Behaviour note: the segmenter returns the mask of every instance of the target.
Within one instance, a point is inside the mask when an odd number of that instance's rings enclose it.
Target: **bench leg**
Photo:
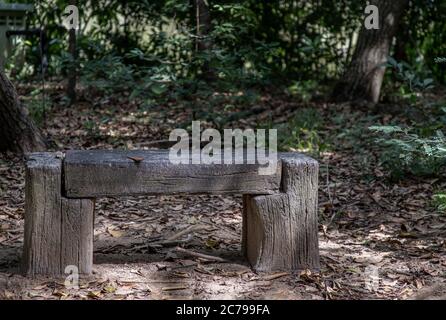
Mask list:
[[[244,215],[242,247],[243,252],[254,269],[258,271],[271,271],[278,270],[293,271],[306,269],[315,270],[320,270],[318,242],[317,203],[318,168],[317,162],[296,163],[291,160],[283,160],[282,185],[282,193],[274,195],[258,196],[244,195]]]
[[[93,262],[93,240],[94,218],[94,201],[90,199],[70,199],[62,198],[62,234],[61,236],[63,240],[61,248],[61,265],[64,271],[66,266],[73,265],[78,267],[79,273],[84,274],[91,274]]]
[[[27,163],[26,174],[25,199],[25,230],[23,256],[23,263],[24,273],[31,276],[36,275],[63,275],[67,265],[76,265],[80,273],[90,274],[92,269],[94,201],[89,199],[68,199],[61,196],[62,161],[49,153],[40,153],[31,155]]]

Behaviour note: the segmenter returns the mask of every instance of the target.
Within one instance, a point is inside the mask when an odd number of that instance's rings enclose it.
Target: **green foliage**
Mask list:
[[[390,57],[388,59],[388,66],[392,67],[396,71],[399,78],[408,88],[408,90],[412,92],[415,91],[424,91],[433,88],[433,84],[434,80],[431,78],[422,78],[416,73],[410,65],[404,62],[398,63],[394,58]]]
[[[102,58],[97,60],[92,60],[85,63],[82,69],[83,79],[87,85],[91,85],[107,92],[117,91],[128,88],[133,86],[134,80],[132,67],[124,64],[121,57],[111,55],[107,55]]]
[[[218,81],[216,86],[225,88],[246,85],[276,83],[278,78],[287,85],[294,81],[305,83],[310,79],[321,83],[339,76],[350,59],[354,49],[352,43],[361,21],[364,3],[354,0],[329,1],[309,0],[283,1],[276,0],[268,1],[245,0],[241,1],[208,1],[212,20],[211,32],[203,38],[211,44],[206,50],[196,51],[197,31],[195,17],[189,0],[86,0],[79,5],[81,28],[78,34],[79,61],[75,62],[81,70],[84,64],[96,60],[100,66],[110,57],[119,57],[121,63],[132,68],[134,72],[157,66],[163,74],[167,73],[172,81],[183,80],[194,81],[202,75],[203,66],[207,65],[214,70]],[[427,65],[436,81],[445,82],[446,64],[437,63],[435,59],[444,53],[446,20],[438,18],[445,14],[445,6],[442,0],[412,0],[398,37],[401,50],[411,65],[416,65],[414,72],[419,73],[418,65]],[[29,25],[33,27],[44,26],[50,40],[49,51],[51,57],[48,75],[65,76],[67,68],[67,56],[66,31],[62,25],[63,10],[69,4],[68,0],[33,1],[29,0],[10,0],[6,2],[34,3],[36,11],[28,16]],[[27,66],[28,74],[35,75],[39,64],[38,38],[30,37],[26,46],[27,61],[34,71]],[[106,78],[117,79],[122,75],[99,75],[98,85],[105,87]],[[155,72],[149,72],[149,77],[134,75],[136,82],[144,77],[151,83]],[[139,50],[144,58],[130,54],[134,50]],[[307,98],[304,91],[303,100]]]
[[[316,81],[312,80],[307,80],[305,81],[297,81],[293,83],[289,88],[288,86],[288,91],[291,95],[295,96],[302,101],[307,102],[311,100],[313,96],[313,95],[319,86],[319,85]]]
[[[256,31],[257,38],[268,43],[276,42],[278,47],[278,56],[270,62],[275,73],[286,74],[295,79],[299,80],[314,79],[320,81],[338,75],[347,61],[351,52],[348,44],[356,30],[361,17],[358,13],[363,10],[363,4],[358,1],[345,0],[332,2],[328,1],[257,1],[252,0],[247,2],[252,10],[257,13],[261,22]]]
[[[384,165],[390,171],[392,179],[400,179],[409,174],[417,176],[438,176],[443,173],[442,168],[446,161],[446,145],[444,135],[442,130],[445,128],[446,122],[442,122],[443,118],[435,115],[434,105],[426,112],[426,103],[423,97],[427,90],[433,88],[434,79],[426,77],[428,72],[415,71],[415,68],[404,62],[398,62],[389,56],[387,65],[395,71],[396,78],[400,83],[400,93],[402,97],[407,99],[411,106],[418,107],[425,119],[418,118],[410,119],[414,125],[410,128],[403,128],[400,126],[372,126],[369,129],[380,135],[376,140],[383,149],[381,159]]]
[[[442,192],[440,192],[433,195],[433,203],[436,209],[442,214],[446,214],[446,193]]]
[[[100,137],[100,133],[98,123],[94,121],[90,120],[88,120],[83,123],[84,128],[89,136],[94,138],[96,137]]]
[[[398,126],[374,126],[369,129],[382,135],[376,141],[383,147],[384,151],[380,157],[384,165],[391,173],[392,178],[399,179],[403,178],[406,174],[410,174],[418,176],[437,176],[442,173],[443,167],[446,163],[446,141],[443,132],[438,130],[435,136],[431,137],[423,137],[416,133]]]
[[[278,146],[281,151],[296,151],[305,152],[315,156],[318,156],[320,152],[327,150],[328,146],[325,141],[326,141],[319,133],[322,123],[322,118],[318,110],[310,108],[299,110],[291,120],[286,123],[276,126],[278,133]]]
[[[414,66],[416,64],[420,66],[425,65],[427,69],[431,70],[432,76],[437,83],[446,84],[446,64],[440,64],[436,62],[436,58],[444,56],[446,39],[446,20],[442,18],[446,15],[446,2],[443,0],[412,0],[402,23],[399,34],[402,45],[402,51],[406,57],[402,58]]]
[[[30,116],[39,126],[43,123],[46,111],[46,107],[45,102],[42,96],[42,91],[39,89],[35,89],[37,90],[32,91],[29,98],[25,103],[26,106],[28,110]]]
[[[397,62],[393,57],[388,57],[387,66],[393,70],[397,80],[400,82],[399,90],[399,94],[405,99],[407,99],[410,103],[415,104],[418,102],[421,93],[433,88],[434,80],[429,77],[429,72],[424,68],[417,72],[412,66],[405,62]]]
[[[344,113],[336,113],[331,117],[331,121],[339,133],[329,138],[330,139],[334,149],[351,149],[356,154],[363,154],[365,149],[366,151],[372,142],[373,144],[373,139],[368,131],[363,129],[375,124],[379,116],[375,115],[369,115],[365,116],[362,112],[355,111],[348,114]]]

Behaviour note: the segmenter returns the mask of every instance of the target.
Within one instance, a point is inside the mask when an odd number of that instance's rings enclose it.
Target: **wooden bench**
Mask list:
[[[28,155],[26,167],[26,185],[25,232],[23,258],[24,267],[26,275],[63,275],[66,265],[78,266],[80,273],[88,274],[92,272],[93,252],[94,199],[98,197],[194,193],[216,194],[237,193],[243,195],[243,220],[242,251],[256,271],[319,269],[317,210],[318,164],[315,160],[297,153],[280,153],[276,172],[271,175],[258,175],[258,164],[206,165],[171,164],[167,151],[97,151],[69,151],[64,155],[60,153],[35,153]]]

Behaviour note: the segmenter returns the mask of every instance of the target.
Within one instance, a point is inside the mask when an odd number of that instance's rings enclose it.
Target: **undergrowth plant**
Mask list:
[[[289,120],[285,123],[280,124],[274,127],[278,130],[278,148],[282,151],[295,151],[304,152],[314,156],[318,157],[320,153],[326,150],[328,146],[324,139],[320,134],[320,130],[323,124],[321,115],[317,109],[309,108],[305,108],[300,110]]]
[[[411,103],[416,103],[419,98],[421,93],[433,88],[433,84],[434,80],[429,77],[429,72],[424,70],[423,73],[415,71],[412,66],[405,62],[397,62],[393,57],[388,57],[387,66],[393,70],[396,77],[399,82],[400,82],[399,91],[403,98],[407,98]]]
[[[444,165],[446,161],[446,143],[443,131],[445,128],[446,123],[438,122],[438,117],[428,117],[429,120],[420,123],[419,119],[411,119],[412,125],[408,128],[399,125],[373,126],[369,128],[377,135],[376,142],[382,147],[381,160],[393,179],[402,179],[405,175],[426,176],[438,176],[442,173]],[[395,72],[397,77],[401,83],[401,89],[403,93],[403,98],[407,98],[410,104],[420,106],[432,114],[439,110],[434,110],[432,106],[427,104],[422,97],[425,92],[433,87],[433,80],[430,78],[424,78],[416,73],[412,67],[403,62],[398,62],[389,57],[388,64]]]
[[[434,206],[438,212],[444,215],[446,215],[446,193],[444,192],[437,192],[433,197],[433,202]]]
[[[44,121],[46,111],[46,105],[44,100],[42,96],[42,90],[40,89],[36,89],[31,92],[30,96],[25,102],[26,105],[30,116],[38,125],[41,125]]]
[[[446,163],[446,140],[442,131],[438,130],[434,136],[427,137],[423,137],[414,132],[410,129],[402,128],[398,126],[373,126],[368,129],[380,134],[376,141],[384,148],[381,156],[382,164],[390,171],[392,178],[399,179],[408,173],[417,176],[437,176],[443,171],[443,167]]]

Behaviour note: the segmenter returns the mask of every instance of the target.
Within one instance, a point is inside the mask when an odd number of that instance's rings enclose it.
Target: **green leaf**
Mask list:
[[[372,126],[368,128],[368,129],[372,131],[385,133],[386,134],[397,133],[404,132],[404,131],[401,127],[397,126]]]
[[[398,64],[396,60],[392,57],[389,56],[387,60],[388,64],[393,67],[398,68]]]
[[[167,89],[166,86],[160,83],[153,83],[150,88],[153,94],[154,93],[156,95],[160,95],[164,93]]]
[[[423,81],[423,85],[425,88],[429,87],[432,83],[433,85],[434,80],[430,78],[426,79]]]

